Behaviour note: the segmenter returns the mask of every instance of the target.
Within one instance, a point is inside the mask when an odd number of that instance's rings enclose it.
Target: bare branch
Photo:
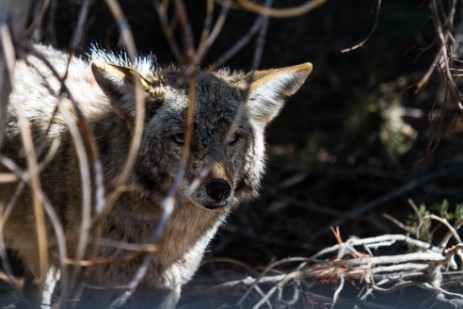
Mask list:
[[[283,8],[279,9],[273,8],[266,6],[262,6],[256,3],[249,0],[237,0],[238,3],[242,8],[264,16],[275,18],[289,18],[294,17],[305,14],[319,7],[327,2],[329,0],[311,0],[299,6],[291,8]]]
[[[348,48],[341,50],[341,53],[344,53],[352,51],[362,47],[370,38],[373,35],[377,28],[379,21],[379,14],[382,0],[377,0],[376,11],[375,19],[374,24],[368,35],[359,43],[349,48]]]

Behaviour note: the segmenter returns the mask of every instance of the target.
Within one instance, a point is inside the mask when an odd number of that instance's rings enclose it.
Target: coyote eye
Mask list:
[[[240,138],[240,135],[236,133],[234,133],[229,143],[227,144],[230,146],[231,146],[237,143],[237,142]]]
[[[180,134],[177,134],[173,136],[172,135],[172,139],[176,144],[180,145],[183,145],[184,143],[184,134],[182,133],[178,133]]]

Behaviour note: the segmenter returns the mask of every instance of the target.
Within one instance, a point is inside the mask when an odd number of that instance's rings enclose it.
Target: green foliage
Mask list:
[[[463,221],[463,204],[458,204],[456,205],[455,214],[455,221],[458,223],[462,223]]]
[[[447,221],[454,226],[460,226],[463,222],[463,204],[456,204],[455,207],[450,207],[450,202],[445,198],[441,203],[428,207],[422,203],[414,214],[410,215],[406,223],[406,229],[418,239],[428,242],[431,242],[435,229],[432,228],[432,221],[429,215],[434,214]]]
[[[455,225],[463,221],[463,204],[457,204],[456,203],[454,211],[450,208],[448,200],[444,199],[442,203],[434,205],[433,209],[437,212],[438,212],[440,217],[447,220]]]
[[[455,215],[453,213],[449,212],[449,203],[447,199],[444,199],[441,204],[436,205],[435,204],[434,209],[439,212],[440,217],[450,221],[450,220],[454,219]]]

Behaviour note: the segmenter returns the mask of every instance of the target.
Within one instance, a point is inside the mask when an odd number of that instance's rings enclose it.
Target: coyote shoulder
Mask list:
[[[0,172],[24,171],[22,180],[0,185],[1,219],[6,246],[15,252],[35,277],[40,281],[41,260],[34,203],[53,206],[51,211],[45,207],[45,225],[48,263],[58,268],[63,266],[56,227],[51,220],[53,214],[58,218],[64,232],[68,265],[83,264],[75,260],[82,235],[82,222],[97,215],[97,174],[93,168],[94,151],[88,137],[92,136],[101,165],[105,192],[112,192],[118,176],[125,165],[134,132],[136,114],[135,85],[141,85],[144,108],[144,129],[134,164],[125,188],[99,222],[90,228],[82,260],[108,261],[85,266],[74,279],[87,287],[81,295],[82,305],[101,308],[110,304],[124,290],[110,289],[92,289],[87,286],[123,286],[132,282],[146,253],[130,251],[129,244],[140,245],[150,243],[164,213],[162,203],[174,184],[178,182],[176,205],[154,246],[148,269],[129,305],[136,306],[144,302],[143,308],[174,308],[182,285],[189,281],[197,269],[206,247],[231,209],[257,195],[265,159],[264,130],[268,123],[280,112],[285,98],[295,94],[313,69],[310,63],[255,72],[253,80],[249,81],[250,73],[234,72],[229,70],[201,71],[194,76],[194,100],[190,99],[191,89],[181,67],[156,67],[151,58],[140,59],[133,63],[102,50],[94,51],[89,60],[74,57],[68,65],[69,55],[44,45],[34,45],[34,51],[16,62],[12,91],[8,107],[8,121],[1,153]],[[32,183],[28,171],[28,153],[23,132],[25,122],[30,127],[36,159],[40,172],[39,183],[42,193],[30,190]],[[180,182],[176,180],[186,137],[185,122],[189,104],[194,103],[188,161]],[[203,173],[201,180],[195,191],[187,189]],[[244,109],[237,123],[234,119],[241,105]],[[91,206],[91,212],[86,214],[84,210],[86,203]],[[68,74],[63,85],[60,78]],[[236,127],[233,133],[229,132],[235,122]],[[78,284],[70,285],[75,291]]]

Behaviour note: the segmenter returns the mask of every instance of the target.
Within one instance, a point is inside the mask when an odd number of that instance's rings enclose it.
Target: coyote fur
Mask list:
[[[240,203],[256,196],[264,168],[265,154],[264,131],[269,122],[279,113],[286,97],[293,95],[302,85],[312,70],[310,63],[276,69],[256,71],[251,81],[250,74],[223,69],[212,72],[200,71],[194,76],[195,100],[189,99],[189,83],[184,77],[182,67],[157,67],[152,58],[141,58],[134,62],[102,50],[94,50],[89,59],[75,57],[68,63],[69,55],[44,45],[34,45],[35,52],[27,54],[16,62],[8,108],[8,122],[1,151],[0,173],[24,172],[21,180],[0,184],[1,225],[5,246],[14,251],[37,281],[42,281],[34,201],[38,199],[51,205],[64,231],[67,253],[66,262],[74,265],[80,262],[108,260],[110,262],[83,266],[77,279],[86,288],[80,295],[83,308],[104,308],[125,291],[109,288],[129,284],[135,276],[143,257],[118,244],[147,244],[163,215],[162,203],[175,181],[185,141],[185,121],[189,104],[194,100],[190,149],[187,165],[177,191],[178,201],[155,245],[147,271],[138,288],[128,304],[142,308],[174,308],[179,298],[181,286],[190,280],[197,269],[206,247],[230,211]],[[96,214],[96,176],[91,163],[83,165],[72,130],[78,128],[85,154],[90,158],[91,148],[83,130],[82,119],[86,120],[99,154],[106,193],[111,192],[126,161],[134,132],[136,112],[135,85],[143,90],[144,128],[136,159],[124,190],[99,222],[99,243],[95,244],[90,236],[83,260],[75,261],[83,216],[83,173],[86,168],[90,176],[92,216]],[[30,169],[25,139],[22,134],[24,118],[29,125],[40,173],[41,195],[30,189],[32,182],[26,172]],[[44,214],[48,265],[59,268],[58,237],[49,213]],[[186,190],[209,163],[210,169],[194,192]],[[241,104],[246,104],[234,132],[225,140]],[[63,87],[59,78],[67,74]],[[88,286],[101,286],[109,289],[93,289]],[[221,156],[216,155],[221,146]],[[27,185],[19,189],[21,182]]]

